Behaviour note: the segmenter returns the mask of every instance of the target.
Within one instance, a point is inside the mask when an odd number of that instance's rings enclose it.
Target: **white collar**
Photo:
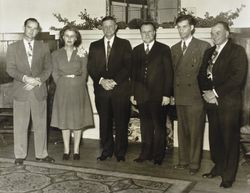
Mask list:
[[[148,46],[150,51],[153,46],[155,42],[155,40],[151,41],[153,42],[147,43],[144,42],[144,47],[145,51],[147,48]]]
[[[112,47],[114,41],[115,35],[110,39],[106,39],[108,38],[104,37],[104,43],[106,47],[108,40],[111,47]]]
[[[181,47],[182,45],[182,48],[185,41],[186,47],[188,47],[188,46],[192,40],[193,36],[190,36],[188,39],[184,40],[182,39]]]
[[[216,49],[219,54],[221,51],[225,46],[228,41],[227,39],[225,42],[220,45],[216,45]]]

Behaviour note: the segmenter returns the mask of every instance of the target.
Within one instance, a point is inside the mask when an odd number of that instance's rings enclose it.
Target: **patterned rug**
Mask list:
[[[23,166],[15,166],[13,163],[13,159],[0,158],[0,193],[164,193],[182,193],[187,192],[193,185],[191,181],[178,180],[165,178],[161,178],[124,173],[99,170],[61,165],[26,161]]]

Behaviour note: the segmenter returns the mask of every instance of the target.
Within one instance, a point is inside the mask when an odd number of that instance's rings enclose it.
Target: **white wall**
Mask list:
[[[34,17],[38,19],[44,31],[48,31],[51,26],[61,27],[64,24],[59,23],[56,18],[51,13],[61,13],[65,17],[71,20],[79,20],[78,14],[86,8],[91,17],[97,17],[104,16],[106,11],[106,7],[105,0],[0,0],[0,32],[22,32],[23,28],[23,24],[24,20],[30,17]]]
[[[211,14],[210,15],[214,16],[223,11],[223,12],[228,11],[235,11],[236,8],[240,8],[242,3],[243,4],[247,6],[240,12],[240,16],[232,22],[234,22],[233,28],[234,27],[250,27],[250,0],[182,0],[180,5],[184,8],[190,8],[193,10],[195,10],[195,14],[200,17],[204,17],[205,12],[209,12]]]

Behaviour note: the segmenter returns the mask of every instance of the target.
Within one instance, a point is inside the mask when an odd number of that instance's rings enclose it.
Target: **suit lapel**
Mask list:
[[[176,54],[175,58],[176,56],[177,60],[175,67],[175,71],[177,71],[177,70],[182,62],[181,62],[183,58],[183,55],[181,45],[181,40],[177,45]]]
[[[119,44],[117,38],[118,37],[115,37],[113,43],[113,45],[112,45],[109,57],[108,64],[112,63],[113,58],[116,56],[116,50],[119,50]]]
[[[19,45],[18,47],[20,48],[16,51],[19,52],[20,56],[19,58],[22,62],[23,60],[23,64],[25,64],[25,67],[29,70],[31,70],[29,64],[27,55],[23,40],[20,40]]]
[[[34,67],[35,63],[36,60],[39,53],[38,54],[39,50],[39,45],[37,44],[40,44],[36,41],[34,41],[33,51],[32,56],[31,69]]]
[[[230,40],[228,40],[228,41],[221,51],[216,60],[213,66],[213,72],[216,71],[216,70],[218,67],[222,62],[226,57],[227,59],[227,55],[229,51],[230,47]],[[216,47],[214,47],[213,51],[214,51]]]

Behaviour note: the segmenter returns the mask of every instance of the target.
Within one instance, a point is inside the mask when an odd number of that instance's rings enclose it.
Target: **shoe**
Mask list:
[[[220,185],[220,187],[227,188],[228,188],[232,187],[232,183],[234,182],[231,181],[222,181]]]
[[[198,171],[198,169],[191,169],[190,167],[189,172],[190,175],[195,175]]]
[[[183,164],[185,165],[181,164],[176,164],[178,165],[174,165],[174,169],[187,169],[188,168],[188,164]]]
[[[215,177],[218,176],[218,175],[211,172],[210,173],[206,173],[201,176],[204,178],[209,178],[210,179]]]
[[[69,160],[70,156],[70,153],[64,153],[62,159],[65,160]]]
[[[118,162],[123,161],[124,162],[125,161],[125,157],[123,156],[118,156],[116,157],[117,161]]]
[[[73,156],[73,160],[80,160],[80,154],[78,153],[74,153]]]
[[[134,162],[141,163],[145,161],[147,159],[144,159],[140,157],[139,157],[135,159],[134,158]]]
[[[161,165],[162,164],[162,160],[154,160],[154,165]]]
[[[44,158],[36,158],[37,161],[50,163],[54,163],[55,161],[52,157],[48,156]]]
[[[15,165],[18,166],[23,165],[24,159],[18,158],[16,159],[15,160]]]
[[[104,155],[102,154],[101,156],[97,157],[97,160],[103,161],[107,159],[107,158],[111,158],[113,156],[111,155]]]

